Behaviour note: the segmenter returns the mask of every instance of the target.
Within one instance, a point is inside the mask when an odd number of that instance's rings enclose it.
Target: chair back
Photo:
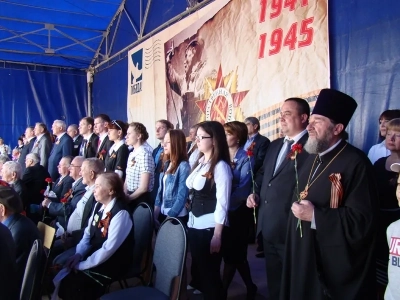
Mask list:
[[[26,266],[23,280],[20,295],[20,300],[33,300],[40,299],[40,294],[42,277],[45,259],[42,241],[38,239],[34,241],[34,242],[29,255]]]
[[[139,276],[143,274],[147,269],[149,264],[149,260],[151,256],[151,251],[152,241],[154,230],[154,225],[153,212],[150,206],[144,202],[140,202],[133,212],[134,237],[133,264],[131,272],[133,276]],[[145,262],[143,265],[143,261]]]
[[[185,228],[181,221],[176,218],[167,218],[161,225],[157,235],[153,258],[153,264],[156,271],[156,275],[154,283],[154,287],[159,290],[172,299],[179,299],[179,295],[180,291],[183,272],[185,265],[187,250],[187,236]]]
[[[52,248],[55,237],[56,229],[44,223],[39,221],[37,226],[39,231],[40,232],[43,243],[43,245],[49,252],[51,248]]]

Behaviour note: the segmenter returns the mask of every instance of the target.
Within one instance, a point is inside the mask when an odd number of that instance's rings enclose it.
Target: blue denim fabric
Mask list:
[[[159,183],[159,187],[156,198],[155,202],[155,206],[161,206],[163,200],[165,208],[171,208],[169,212],[168,211],[168,216],[173,217],[177,217],[185,205],[186,201],[188,197],[188,189],[186,185],[186,180],[190,173],[190,164],[186,161],[182,161],[179,165],[175,173],[173,174],[167,174],[165,185],[165,193],[163,182],[164,172],[160,173]]]
[[[233,169],[232,189],[230,201],[229,210],[233,211],[237,209],[247,198],[252,192],[252,180],[251,175],[250,168],[254,168],[254,157],[248,157],[246,152],[243,148],[239,148],[235,156],[234,162],[235,166]]]

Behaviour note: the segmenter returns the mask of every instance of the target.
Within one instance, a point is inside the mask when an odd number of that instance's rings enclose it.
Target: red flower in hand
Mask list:
[[[292,160],[295,160],[298,153],[299,155],[302,152],[303,148],[302,144],[294,144],[291,149],[291,150],[287,156],[289,158]]]
[[[294,144],[292,147],[292,151],[297,152],[298,154],[302,152],[303,148],[304,147],[300,144]]]
[[[45,182],[50,183],[52,183],[52,179],[51,178],[47,178],[46,177]]]

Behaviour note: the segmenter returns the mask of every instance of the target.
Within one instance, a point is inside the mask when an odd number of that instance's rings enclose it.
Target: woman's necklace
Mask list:
[[[304,200],[308,195],[308,191],[309,189],[312,185],[321,175],[329,166],[344,149],[347,145],[347,142],[344,146],[331,160],[315,179],[311,182],[310,182],[312,177],[311,175],[316,172],[317,169],[314,170],[314,172],[313,172],[314,166],[318,157],[319,157],[318,154],[315,158],[308,178],[307,184],[304,190],[300,194],[300,200]]]

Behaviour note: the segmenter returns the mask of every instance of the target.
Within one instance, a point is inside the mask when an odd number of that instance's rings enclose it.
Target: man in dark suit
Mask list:
[[[40,204],[43,199],[43,195],[41,191],[46,189],[47,185],[45,179],[50,177],[49,173],[44,167],[39,164],[39,158],[37,154],[31,153],[27,155],[25,164],[26,168],[24,173],[22,177],[22,180],[25,184],[29,193],[29,204]]]
[[[38,154],[40,160],[39,161],[40,165],[44,166],[47,170],[48,165],[48,161],[53,144],[50,134],[47,129],[47,126],[43,123],[36,123],[35,127],[34,128],[34,133],[36,137],[31,153],[35,153]]]
[[[85,158],[87,158],[96,157],[99,143],[99,138],[96,133],[95,135],[93,132],[94,128],[94,119],[91,117],[85,117],[80,120],[79,125],[79,132],[82,137],[83,135],[83,141],[79,150],[79,155]]]
[[[21,214],[22,210],[22,202],[15,190],[9,187],[0,186],[0,222],[9,228],[15,243],[16,248],[15,252],[16,254],[17,280],[16,280],[18,289],[20,290],[22,282],[28,257],[32,247],[33,243],[36,239],[40,239],[39,231],[33,222]]]
[[[48,170],[50,174],[53,181],[56,181],[59,176],[58,168],[61,158],[68,156],[72,156],[73,148],[73,143],[72,139],[66,132],[66,125],[64,121],[60,120],[54,120],[52,127],[53,134],[57,136],[56,140],[53,146],[48,162]]]
[[[29,154],[32,150],[33,147],[36,140],[36,138],[34,134],[34,127],[30,127],[27,127],[25,131],[25,138],[26,142],[24,146],[21,151],[18,161],[20,164],[22,168],[22,174],[25,170],[25,161],[27,154]]]
[[[258,118],[252,117],[247,117],[244,122],[248,129],[248,138],[245,144],[244,149],[246,151],[250,149],[252,150],[254,157],[254,164],[253,171],[255,175],[262,165],[266,154],[267,149],[270,143],[270,140],[259,133],[260,128],[260,124]],[[256,225],[257,227],[258,215],[258,206],[255,209],[255,219],[256,223],[250,224],[249,239],[252,243],[257,237],[257,245],[258,243],[257,251],[262,252],[255,255],[258,257],[264,257],[263,250],[263,243],[261,235],[256,235],[255,230]]]
[[[115,142],[109,140],[108,135],[108,130],[107,125],[112,122],[111,121],[110,117],[104,114],[100,114],[94,118],[94,133],[98,135],[99,137],[97,150],[96,155],[96,157],[104,161],[105,159],[106,154]]]
[[[309,104],[304,100],[299,98],[288,98],[284,103],[281,108],[280,126],[286,138],[280,138],[272,142],[269,147],[266,154],[263,165],[256,175],[256,194],[251,194],[247,200],[247,206],[251,208],[259,205],[257,233],[262,233],[266,264],[269,293],[271,300],[279,299],[285,242],[287,223],[288,218],[296,182],[296,176],[294,164],[294,160],[288,156],[293,156],[291,152],[291,147],[295,144],[304,145],[308,139],[308,135],[306,129],[310,112]],[[304,150],[296,156],[297,168],[299,171],[308,156],[307,152]]]
[[[86,191],[86,185],[82,181],[82,177],[80,176],[81,166],[83,162],[84,158],[80,156],[74,158],[69,166],[70,176],[76,181],[74,181],[70,190],[67,194],[66,199],[67,202],[64,204],[60,202],[54,201],[49,200],[51,199],[44,199],[42,203],[42,207],[47,207],[50,217],[56,217],[56,222],[59,222],[62,227],[66,229],[65,218],[68,219],[76,207],[76,205]],[[66,196],[64,194],[63,198]]]
[[[15,300],[19,299],[19,291],[17,287],[16,276],[16,249],[11,233],[8,228],[4,225],[0,223],[0,284],[1,298],[4,299]]]
[[[72,138],[73,142],[73,147],[72,156],[74,156],[74,157],[79,155],[79,151],[83,140],[83,138],[79,133],[78,129],[78,125],[74,124],[72,124],[68,126],[67,130],[67,134]]]
[[[248,129],[248,139],[244,147],[244,150],[247,151],[250,146],[253,152],[255,161],[254,166],[254,173],[257,173],[263,163],[266,153],[268,147],[270,143],[270,140],[259,133],[260,128],[260,124],[258,118],[252,117],[247,117],[244,122]]]
[[[60,161],[57,168],[58,168],[58,172],[60,176],[52,185],[52,190],[56,196],[54,200],[58,201],[62,199],[66,193],[70,190],[74,181],[74,179],[73,178],[69,176],[69,167],[71,163],[73,157],[71,156],[64,156]]]

